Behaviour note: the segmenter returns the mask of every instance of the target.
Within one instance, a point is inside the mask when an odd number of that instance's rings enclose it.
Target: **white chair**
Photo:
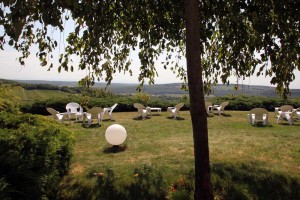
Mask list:
[[[75,102],[71,102],[66,105],[66,109],[69,114],[69,118],[71,118],[75,117],[75,118],[77,122],[77,115],[80,115],[80,110],[81,106],[77,103]],[[82,111],[81,115],[83,113]]]
[[[293,123],[293,116],[292,118],[293,113],[291,112],[286,112],[282,111],[278,117],[277,122],[278,124],[279,122],[282,123],[283,119],[286,119],[288,121],[289,125],[292,125]]]
[[[151,112],[150,108],[148,106],[147,108],[143,105],[139,103],[134,103],[133,105],[138,111],[138,117],[143,117],[141,118],[145,119],[145,117],[149,115]]]
[[[54,109],[49,107],[47,107],[46,110],[52,115],[54,119],[61,123],[64,121],[62,120],[69,119],[68,115],[61,114],[61,113]]]
[[[169,111],[174,118],[174,119],[178,118],[176,117],[180,115],[179,114],[180,109],[184,106],[184,103],[180,103],[178,104],[174,107],[168,107],[167,111]]]
[[[101,119],[102,121],[106,112],[109,116],[112,121],[112,113],[114,109],[115,109],[118,104],[116,102],[112,107],[104,108],[102,113],[101,114]]]
[[[218,114],[221,115],[221,113],[224,113],[225,107],[230,103],[227,101],[225,102],[224,102],[219,105],[215,107],[218,111]]]
[[[213,107],[211,102],[205,102],[205,107],[208,114],[209,114]]]
[[[299,120],[300,120],[300,108],[297,108],[295,112],[295,113]]]
[[[75,112],[76,122],[77,122],[81,117],[83,121],[83,113],[84,115],[83,109],[80,105],[79,107],[79,110],[76,114]]]
[[[294,106],[288,105],[284,105],[279,108],[277,119],[277,123],[282,122],[285,118],[288,122],[290,126],[291,125],[293,124],[293,118],[294,112],[295,114],[297,110],[292,107]]]
[[[274,110],[274,114],[276,118],[279,114],[280,108],[279,107],[275,107]]]
[[[250,114],[248,114],[249,120],[252,125],[259,124],[257,123],[262,123],[263,125],[267,125],[268,123],[268,111],[266,109],[262,108],[252,108],[254,109],[250,110]]]
[[[94,107],[86,111],[83,115],[83,123],[85,123],[85,119],[89,120],[88,121],[88,122],[89,127],[92,123],[93,119],[97,119],[98,123],[99,126],[100,124],[101,118],[101,114],[103,111],[104,110],[100,107]]]

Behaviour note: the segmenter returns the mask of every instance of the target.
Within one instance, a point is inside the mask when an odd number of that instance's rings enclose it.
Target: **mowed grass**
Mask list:
[[[62,199],[99,198],[95,192],[95,188],[99,188],[99,178],[93,174],[98,173],[102,177],[106,177],[105,181],[111,180],[110,187],[116,187],[115,191],[120,191],[122,187],[135,183],[138,169],[150,169],[163,178],[160,186],[167,190],[175,182],[183,178],[192,185],[192,179],[186,179],[194,168],[193,140],[190,116],[189,111],[180,111],[180,120],[175,120],[169,117],[165,111],[158,115],[153,114],[151,118],[142,120],[136,118],[137,112],[113,113],[114,121],[108,120],[102,121],[100,127],[95,124],[90,127],[85,127],[80,123],[71,123],[65,122],[65,127],[73,131],[75,139],[75,145],[69,173],[60,184],[60,195]],[[276,124],[275,114],[270,112],[269,125],[264,127],[250,125],[247,118],[247,112],[239,111],[226,111],[224,116],[212,115],[208,118],[210,156],[213,178],[213,184],[218,185],[222,179],[235,179],[238,184],[245,184],[241,190],[244,196],[250,194],[249,199],[262,195],[256,187],[266,187],[262,186],[255,186],[269,180],[275,181],[275,185],[281,184],[286,185],[281,179],[286,177],[300,181],[300,120],[290,127],[286,121],[282,124]],[[114,148],[105,141],[105,130],[111,125],[116,123],[123,125],[127,131],[127,138],[124,144],[119,148]],[[214,188],[217,197],[222,198],[222,185]],[[110,194],[112,199],[117,198],[114,194]],[[113,180],[108,178],[113,172]],[[259,194],[252,194],[249,190],[257,192]],[[236,180],[242,177],[246,180]],[[281,197],[279,193],[275,198]],[[230,185],[229,182],[224,184]]]
[[[13,92],[13,94],[21,99],[21,101],[34,101],[38,99],[42,99],[57,98],[65,97],[71,94],[63,92],[62,91],[54,90],[26,90],[20,87],[21,88],[15,88]]]

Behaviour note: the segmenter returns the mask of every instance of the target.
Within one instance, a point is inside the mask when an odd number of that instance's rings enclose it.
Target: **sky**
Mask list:
[[[56,66],[49,71],[47,66],[45,67],[40,66],[39,59],[35,55],[36,51],[34,46],[32,49],[32,52],[30,57],[25,61],[25,66],[20,65],[17,59],[21,54],[6,44],[4,50],[0,50],[0,78],[4,79],[17,80],[38,80],[61,81],[78,81],[86,76],[86,71],[79,70],[79,71],[75,68],[74,72],[70,72],[62,71],[59,73]],[[133,76],[131,76],[127,73],[115,74],[113,77],[113,83],[138,83],[139,66],[139,61],[137,53],[131,53],[131,59],[133,60],[131,68],[133,72]],[[175,74],[169,70],[165,70],[161,64],[161,60],[159,60],[155,66],[158,72],[159,76],[155,78],[155,84],[175,83],[182,82]],[[244,80],[240,80],[239,83],[254,85],[272,86],[275,87],[275,85],[271,85],[270,82],[271,78],[262,76],[257,77],[253,76]],[[65,23],[65,32],[62,34],[57,31],[52,30],[52,37],[58,41],[64,41],[64,38],[69,34],[67,33],[74,29],[74,22],[70,21]],[[296,78],[290,85],[290,89],[300,89],[300,71],[296,71],[295,74]],[[58,65],[58,58],[61,50],[57,50],[54,55],[53,62],[56,61],[56,65]],[[235,84],[237,80],[236,77],[232,77],[229,79],[230,83]],[[179,60],[179,64],[186,65],[185,59],[184,59],[180,61]],[[3,35],[3,27],[0,26],[0,35]],[[61,45],[59,49],[64,49],[64,44],[59,42],[60,46]],[[105,82],[103,80],[99,82]],[[76,66],[76,63],[73,64]]]
[[[0,67],[1,69],[0,74],[0,78],[8,79],[21,80],[44,80],[67,81],[78,81],[82,78],[86,76],[86,71],[74,69],[74,72],[69,71],[67,72],[62,70],[59,74],[57,67],[52,68],[49,72],[47,66],[44,67],[40,66],[38,58],[35,57],[35,55],[31,55],[25,62],[25,66],[20,65],[17,59],[20,54],[14,50],[11,49],[9,50],[0,51]],[[133,62],[131,68],[133,72],[132,76],[128,73],[118,73],[113,76],[113,83],[138,83],[139,66],[139,62],[137,56],[133,55]],[[157,68],[159,76],[155,79],[155,83],[160,84],[167,83],[171,83],[182,82],[178,77],[169,70],[165,70],[159,63]]]
[[[44,67],[40,66],[39,60],[34,56],[36,55],[31,55],[25,62],[25,66],[20,65],[17,59],[20,54],[14,50],[10,48],[6,48],[0,51],[0,78],[14,80],[38,80],[61,81],[78,81],[82,78],[86,76],[86,71],[79,70],[79,71],[75,68],[74,72],[69,71],[69,72],[64,71],[58,72],[57,67],[52,69],[48,72],[48,67]],[[139,62],[137,56],[133,55],[133,62],[132,66],[133,76],[130,76],[128,72],[124,74],[123,73],[114,75],[113,83],[138,83],[139,66]],[[159,77],[155,78],[155,84],[174,83],[183,82],[174,74],[169,70],[164,70],[160,63],[161,62],[157,62],[157,68]],[[239,83],[254,85],[275,86],[270,84],[270,78],[262,76],[258,77],[253,76],[244,80],[240,80]],[[295,71],[296,79],[291,83],[290,88],[293,89],[300,89],[300,71]],[[236,83],[236,77],[230,78],[230,83]],[[185,65],[185,59],[181,62]],[[105,82],[103,80],[99,82]]]

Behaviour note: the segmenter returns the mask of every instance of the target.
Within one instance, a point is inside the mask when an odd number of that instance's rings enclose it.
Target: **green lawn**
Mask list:
[[[58,98],[65,97],[71,94],[67,93],[57,90],[26,90],[20,87],[21,88],[15,88],[14,91],[14,95],[15,95],[20,98],[22,102],[34,101],[38,99],[40,100],[45,99],[43,100],[50,98]]]
[[[185,199],[187,193],[174,193],[174,184],[179,192],[180,187],[187,191],[193,180],[191,173],[194,164],[193,151],[193,144],[190,115],[188,111],[181,111],[179,120],[168,118],[168,113],[164,112],[160,115],[154,115],[150,118],[145,120],[136,119],[137,112],[112,113],[115,121],[104,120],[99,128],[96,124],[88,128],[79,123],[71,123],[65,122],[65,127],[73,131],[75,139],[74,156],[72,160],[69,175],[65,177],[60,186],[60,196],[64,199],[107,199],[130,199],[132,195],[139,191],[147,190],[147,193],[139,194],[140,199],[158,199],[164,195],[176,200],[176,195],[181,199]],[[296,121],[294,125],[290,126],[286,123],[276,124],[274,113],[270,113],[269,125],[265,127],[255,127],[249,124],[247,117],[248,112],[236,111],[225,111],[226,115],[213,115],[208,118],[210,155],[212,170],[212,178],[216,199],[292,199],[300,196],[300,121]],[[106,128],[115,123],[121,124],[126,128],[128,137],[120,149],[113,148],[107,143],[104,136]],[[113,191],[107,194],[103,188]],[[97,176],[93,173],[103,173]],[[165,193],[160,196],[162,189]]]

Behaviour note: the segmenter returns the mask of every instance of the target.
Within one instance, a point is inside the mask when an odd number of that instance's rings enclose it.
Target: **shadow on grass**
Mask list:
[[[270,128],[274,126],[270,124],[264,125],[262,123],[258,123],[254,125],[252,125],[253,127],[264,128]]]
[[[232,115],[224,113],[220,114],[225,117],[232,117]]]
[[[213,174],[212,178],[214,187],[214,192],[225,199],[266,199],[271,200],[284,199],[288,200],[295,199],[300,199],[300,180],[290,176],[269,171],[258,166],[257,167],[258,163],[252,163],[248,164],[239,164],[235,165],[229,164],[216,164],[212,165],[212,170]]]
[[[224,113],[220,113],[222,114],[220,115],[217,113],[211,113],[212,116],[218,116],[222,117],[220,116],[225,117],[232,117],[232,115]]]
[[[167,200],[166,196],[167,186],[164,182],[161,173],[155,171],[151,168],[147,167],[139,167],[134,170],[132,176],[132,181],[128,182],[121,186],[117,184],[117,179],[112,169],[108,169],[103,173],[96,173],[90,172],[87,176],[88,182],[94,182],[94,184],[82,184],[75,178],[68,178],[68,180],[65,180],[66,185],[62,185],[62,187],[58,195],[58,199],[69,200],[74,199],[82,199],[87,200],[91,199],[112,200],[123,200],[148,199]]]
[[[174,119],[175,118],[170,116],[165,118],[168,118],[166,119],[177,120],[185,120],[185,118],[181,117],[179,117],[179,116]]]
[[[297,124],[293,122],[293,124],[291,125],[287,122],[286,123],[282,122],[284,123],[279,123],[279,125],[283,126],[300,126],[300,124]]]
[[[114,121],[116,120],[112,119],[106,118],[108,119],[104,119],[100,120],[105,122],[108,121],[116,122]]]
[[[141,116],[139,117],[134,117],[133,120],[141,121],[149,119],[151,119],[151,117],[146,116],[143,120],[143,117]]]
[[[167,183],[158,169],[154,169],[144,165],[133,170],[132,178],[128,177],[126,182],[120,185],[120,182],[117,183],[114,173],[110,168],[102,173],[98,173],[90,172],[86,177],[87,181],[80,182],[76,177],[67,177],[61,185],[58,199],[82,199],[121,200],[140,199],[180,199],[184,200],[193,198],[193,194],[194,176],[193,171],[178,175],[178,181]],[[239,164],[234,165],[230,164],[219,163],[211,165],[213,190],[216,199],[233,200],[248,200],[252,199],[267,200],[293,200],[300,199],[300,179],[283,174],[273,172],[259,167],[259,163]]]
[[[113,145],[113,146],[105,148],[103,151],[103,153],[108,154],[113,153],[117,153],[125,151],[127,149],[127,145],[122,146],[118,145]]]
[[[89,125],[87,124],[82,124],[82,127],[85,128],[98,128],[102,126],[98,124],[93,124]]]

